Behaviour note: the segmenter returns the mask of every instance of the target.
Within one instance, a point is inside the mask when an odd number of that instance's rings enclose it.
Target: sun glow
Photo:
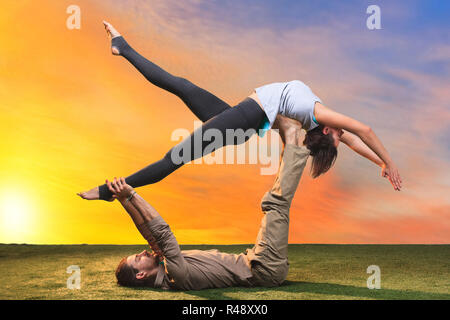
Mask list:
[[[25,197],[17,194],[9,194],[3,196],[0,203],[1,209],[2,232],[1,235],[0,242],[6,242],[5,240],[9,240],[7,242],[25,242],[23,237],[27,232],[29,224],[30,208],[27,202]]]

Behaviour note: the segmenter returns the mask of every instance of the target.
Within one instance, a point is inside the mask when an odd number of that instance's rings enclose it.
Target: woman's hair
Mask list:
[[[335,161],[337,156],[337,149],[334,144],[334,140],[331,134],[324,134],[323,131],[324,126],[319,123],[319,126],[307,132],[303,144],[310,150],[310,154],[313,158],[311,170],[311,174],[313,178],[315,178],[322,174],[326,172],[331,168]]]

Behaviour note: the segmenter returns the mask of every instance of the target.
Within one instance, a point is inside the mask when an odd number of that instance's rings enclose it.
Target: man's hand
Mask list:
[[[113,198],[117,198],[120,202],[128,198],[132,193],[134,189],[124,181],[126,180],[122,176],[118,179],[115,177],[113,181],[111,182],[107,180],[106,179],[106,183],[109,189],[113,194]]]
[[[302,124],[298,121],[278,114],[274,123],[273,128],[275,129],[279,129],[279,133],[282,140],[284,144],[293,144],[298,146],[301,145],[300,138],[301,134]]]

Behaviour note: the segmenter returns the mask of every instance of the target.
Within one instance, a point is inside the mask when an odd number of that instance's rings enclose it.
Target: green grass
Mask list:
[[[179,300],[186,299],[450,299],[450,245],[289,245],[290,271],[286,281],[282,286],[275,288],[231,288],[184,292],[164,291],[157,289],[132,289],[118,286],[115,281],[114,270],[121,257],[141,251],[146,246],[83,245],[63,246],[12,245],[0,245],[0,299],[175,299]],[[81,269],[81,290],[70,290],[66,288],[67,275],[66,268],[71,265],[78,265]],[[378,265],[381,270],[381,290],[369,290],[365,284],[369,275],[365,271],[369,265]],[[248,246],[240,245],[230,246],[183,246],[183,249],[204,249],[217,248],[223,252],[238,253],[243,252]]]

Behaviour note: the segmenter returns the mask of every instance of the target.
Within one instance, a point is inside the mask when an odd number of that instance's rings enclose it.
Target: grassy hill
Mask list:
[[[101,245],[0,245],[0,299],[175,299],[179,300],[186,299],[450,299],[450,245],[290,245],[289,250],[290,271],[286,281],[280,288],[231,288],[184,292],[173,292],[156,289],[134,289],[121,287],[116,284],[114,273],[115,268],[120,259],[124,256],[142,251],[147,246]],[[68,290],[65,283],[70,275],[66,273],[66,268],[71,265],[78,265],[81,269],[81,290]],[[381,270],[381,290],[369,290],[366,283],[369,276],[366,272],[368,265],[378,265]],[[229,246],[183,246],[182,249],[207,249],[216,248],[224,252],[237,253],[243,252],[248,245],[231,245]]]

